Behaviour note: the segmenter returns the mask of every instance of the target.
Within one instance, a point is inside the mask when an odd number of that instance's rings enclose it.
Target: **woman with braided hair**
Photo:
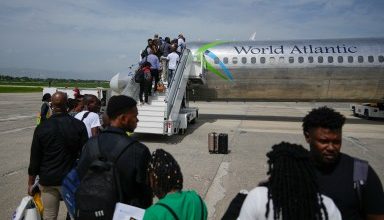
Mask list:
[[[244,202],[241,209],[240,214],[238,219],[243,220],[253,219],[262,220],[276,220],[280,219],[285,220],[337,220],[341,219],[340,212],[331,199],[325,196],[320,194],[313,170],[313,165],[309,157],[309,152],[300,145],[292,144],[285,142],[273,146],[271,151],[267,153],[269,169],[268,174],[269,178],[264,186],[258,186],[249,193]]]
[[[152,153],[152,155],[148,169],[150,184],[155,195],[159,200],[158,202],[150,207],[145,211],[144,220],[168,219],[183,220],[207,220],[207,209],[205,203],[195,191],[189,190],[182,190],[183,186],[183,177],[179,166],[177,162],[170,153],[167,152],[162,149],[158,149]]]

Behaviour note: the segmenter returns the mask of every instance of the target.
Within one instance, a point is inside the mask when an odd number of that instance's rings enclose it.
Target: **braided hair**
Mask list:
[[[288,220],[306,219],[307,220],[320,220],[324,218],[328,220],[328,215],[320,194],[314,173],[313,166],[309,157],[309,152],[300,145],[292,144],[286,142],[282,142],[279,144],[272,146],[272,151],[267,153],[269,169],[268,173],[270,177],[267,184],[268,190],[268,195],[267,210],[265,215],[266,219],[269,215],[271,199],[273,204],[273,215],[275,220],[279,219]]]
[[[148,170],[150,174],[152,174],[155,180],[154,183],[153,190],[155,194],[158,198],[161,198],[173,190],[177,190],[178,191],[182,190],[183,186],[183,177],[181,172],[180,167],[177,162],[171,154],[162,149],[156,149],[152,154],[151,161],[150,159]]]

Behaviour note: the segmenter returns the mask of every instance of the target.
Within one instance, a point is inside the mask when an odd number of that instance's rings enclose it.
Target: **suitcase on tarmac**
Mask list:
[[[218,144],[217,137],[218,137],[216,132],[212,132],[208,134],[208,147],[209,153],[217,153],[218,149]]]
[[[218,153],[221,154],[228,154],[228,134],[224,133],[220,133],[218,136]]]

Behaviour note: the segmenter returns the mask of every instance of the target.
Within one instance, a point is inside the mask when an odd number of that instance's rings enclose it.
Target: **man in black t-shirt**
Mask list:
[[[342,127],[345,122],[345,117],[332,109],[327,107],[321,107],[311,111],[303,120],[303,130],[305,138],[310,147],[311,154],[317,168],[316,173],[321,193],[333,199],[340,211],[343,219],[350,220],[357,220],[364,219],[375,220],[384,219],[384,194],[382,185],[377,175],[370,165],[368,168],[367,180],[362,187],[361,193],[363,198],[359,199],[357,190],[354,187],[353,175],[354,171],[354,158],[350,156],[340,152],[342,141]]]
[[[149,185],[147,168],[151,157],[149,149],[143,144],[129,137],[125,132],[134,132],[138,122],[138,113],[136,101],[130,97],[122,95],[110,97],[106,111],[109,121],[109,126],[102,131],[99,135],[90,139],[84,146],[84,150],[82,151],[80,160],[77,167],[78,175],[81,180],[87,172],[89,165],[97,158],[92,148],[97,147],[94,140],[98,139],[99,150],[102,155],[111,157],[114,153],[119,151],[122,143],[128,142],[129,143],[134,142],[130,146],[126,148],[115,163],[115,167],[119,175],[120,184],[122,192],[122,202],[131,205],[142,208],[148,208],[152,203],[152,191]]]

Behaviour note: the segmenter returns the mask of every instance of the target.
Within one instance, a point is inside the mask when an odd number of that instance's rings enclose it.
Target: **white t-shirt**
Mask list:
[[[168,67],[168,69],[175,70],[177,66],[177,62],[179,61],[179,55],[175,52],[173,52],[169,54],[168,53],[167,60],[169,60]]]
[[[268,218],[265,218],[266,209],[266,205],[268,200],[268,189],[265,187],[257,187],[250,191],[245,200],[242,206],[238,220],[273,220],[273,204],[271,200],[270,204],[270,209],[269,213]],[[340,212],[334,203],[332,199],[324,195],[322,195],[323,202],[326,208],[328,215],[328,220],[342,220]]]
[[[101,126],[100,122],[99,115],[93,112],[90,112],[86,118],[84,118],[83,122],[85,125],[86,126],[89,138],[92,137],[91,127],[92,128],[99,127]],[[77,113],[75,116],[76,119],[81,120],[83,116],[87,111],[84,111]]]

